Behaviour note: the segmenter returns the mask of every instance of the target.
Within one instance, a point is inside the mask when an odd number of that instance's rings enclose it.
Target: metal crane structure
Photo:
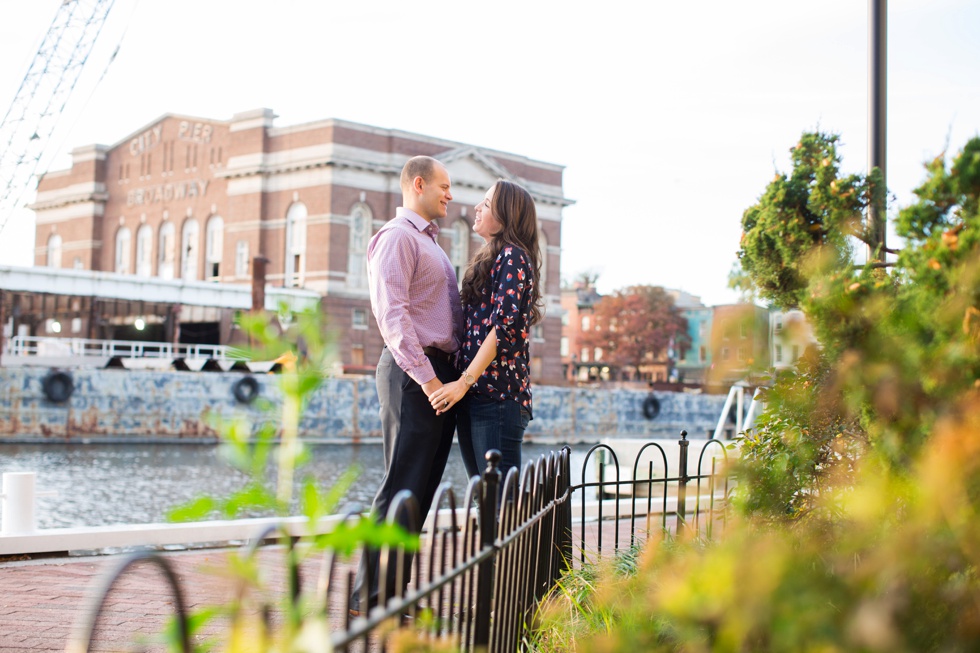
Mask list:
[[[34,182],[37,170],[54,131],[115,0],[63,0],[0,126],[0,235]]]

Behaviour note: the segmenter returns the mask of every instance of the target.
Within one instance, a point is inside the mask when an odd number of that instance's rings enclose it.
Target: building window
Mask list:
[[[161,225],[159,233],[158,276],[162,279],[173,279],[175,275],[175,247],[176,241],[174,223],[167,221]]]
[[[368,326],[367,321],[367,313],[365,309],[354,308],[352,312],[352,327],[355,329],[367,329]]]
[[[700,338],[704,339],[707,335],[708,331],[708,321],[701,321],[698,326]]]
[[[308,214],[305,204],[298,201],[289,207],[286,216],[286,252],[284,286],[289,287],[299,287],[303,285],[305,272],[306,235],[306,219]]]
[[[363,289],[367,287],[367,272],[366,253],[368,244],[370,240],[373,216],[367,204],[359,203],[352,208],[351,215],[348,254],[348,269],[347,284],[349,288]]]
[[[548,273],[548,240],[539,222],[538,228],[540,257],[540,280],[536,280],[541,296],[544,297],[546,293]]]
[[[81,318],[76,317],[71,320],[71,333],[77,333],[81,332],[82,328],[82,322]]]
[[[79,257],[75,257],[73,261],[73,269],[79,270],[84,269],[84,264],[81,258]]]
[[[603,350],[600,348],[595,348],[594,352],[594,356],[593,361],[598,362],[602,360]]]
[[[115,241],[115,255],[114,272],[121,274],[129,274],[130,270],[129,266],[131,257],[131,233],[128,227],[120,227],[117,231]]]
[[[581,331],[590,331],[590,316],[586,315],[581,317]]]
[[[728,361],[729,359],[729,348],[725,347],[721,349],[721,357],[722,361]]]
[[[136,245],[136,275],[143,277],[148,277],[152,276],[152,256],[153,236],[152,229],[149,225],[145,224],[137,230]]]
[[[198,280],[199,227],[196,220],[190,218],[185,221],[182,229],[181,250],[181,278],[185,280]]]
[[[568,336],[563,336],[560,340],[560,357],[568,357],[570,350],[570,344]]]
[[[536,356],[531,358],[530,373],[531,377],[536,378],[540,378],[543,374],[543,361],[540,356]]]
[[[782,346],[778,344],[774,346],[774,356],[775,362],[780,363],[782,362]]]
[[[699,363],[705,363],[707,360],[707,348],[704,346],[699,347],[698,358]]]
[[[746,349],[743,347],[738,347],[737,350],[737,359],[738,361],[742,361],[746,360]]]
[[[588,348],[582,348],[580,354],[580,361],[583,362],[589,362],[589,352]]]
[[[740,324],[740,337],[744,339],[745,338],[749,337],[749,326],[747,322],[743,320]]]
[[[469,259],[469,244],[471,236],[471,229],[468,223],[463,219],[457,219],[453,225],[449,233],[451,241],[450,250],[450,260],[456,274],[457,281],[460,285]]]
[[[364,349],[363,345],[356,344],[352,346],[351,355],[352,353],[351,359],[352,365],[360,367],[364,365],[365,358],[364,353]]]
[[[544,331],[542,325],[539,324],[532,327],[532,339],[535,341],[544,341]]]
[[[215,215],[208,220],[206,228],[206,276],[208,280],[216,281],[220,281],[221,265],[223,250],[223,219],[219,216]]]
[[[240,278],[249,276],[249,243],[245,240],[241,240],[236,243],[235,276]]]
[[[799,358],[799,346],[797,345],[793,345],[792,348],[792,360],[791,362],[795,363]]]
[[[53,234],[48,238],[47,245],[47,267],[60,268],[61,266],[62,250],[62,237],[58,234]]]
[[[562,313],[561,318],[561,322],[562,326],[568,326],[570,323],[570,315],[568,311],[566,311]]]
[[[783,326],[783,315],[780,313],[775,316],[775,321],[774,328],[777,332],[782,330]]]

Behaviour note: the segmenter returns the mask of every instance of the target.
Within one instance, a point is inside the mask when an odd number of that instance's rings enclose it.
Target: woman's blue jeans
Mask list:
[[[524,432],[530,419],[530,413],[515,400],[495,400],[467,394],[458,405],[457,422],[457,432],[460,450],[464,465],[469,476],[482,475],[487,465],[485,455],[491,449],[498,449],[502,455],[499,467],[502,484],[509,470],[515,468],[520,472],[521,460],[521,449]]]

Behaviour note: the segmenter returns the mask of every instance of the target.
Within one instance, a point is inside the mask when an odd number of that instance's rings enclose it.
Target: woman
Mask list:
[[[475,208],[474,231],[486,241],[465,272],[461,290],[465,327],[457,364],[462,376],[431,394],[430,401],[437,412],[444,412],[460,401],[457,416],[457,433],[463,461],[469,476],[480,475],[485,467],[485,453],[491,449],[498,449],[502,455],[499,467],[503,480],[511,468],[520,469],[523,434],[532,415],[529,370],[529,343],[531,327],[541,320],[540,259],[535,205],[527,190],[515,183],[499,179]]]

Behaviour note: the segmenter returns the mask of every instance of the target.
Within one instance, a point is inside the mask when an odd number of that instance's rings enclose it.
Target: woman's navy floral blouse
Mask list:
[[[491,328],[496,328],[497,344],[497,356],[478,379],[471,391],[478,395],[498,400],[516,400],[531,413],[531,394],[529,372],[529,353],[531,297],[535,282],[529,258],[521,248],[508,245],[502,249],[493,266],[489,283],[485,285],[478,303],[464,305],[465,330],[458,362],[462,372],[471,363]]]

